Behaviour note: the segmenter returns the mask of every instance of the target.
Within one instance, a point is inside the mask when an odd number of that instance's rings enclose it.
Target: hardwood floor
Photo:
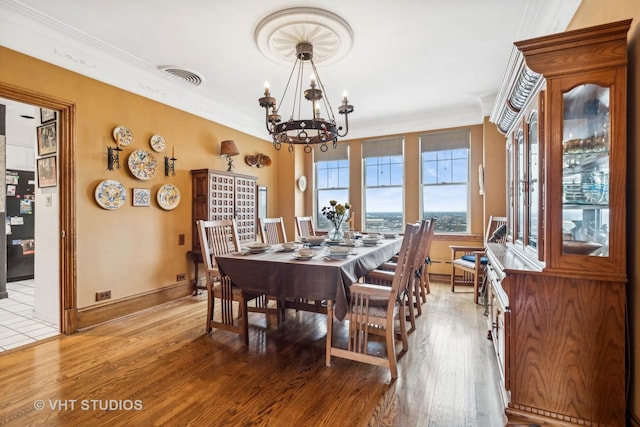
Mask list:
[[[496,383],[497,367],[491,353],[491,342],[486,339],[486,322],[482,307],[472,304],[472,293],[450,292],[447,284],[431,283],[432,291],[417,322],[417,329],[409,335],[409,349],[399,361],[399,378],[392,383],[387,369],[335,358],[330,368],[324,362],[326,319],[324,315],[292,311],[278,328],[274,318],[269,324],[262,314],[250,313],[250,345],[246,350],[239,335],[217,330],[204,335],[206,296],[189,297],[70,336],[60,336],[32,345],[0,354],[0,425],[85,425],[322,426],[504,426]],[[345,325],[336,321],[335,334],[342,340]]]

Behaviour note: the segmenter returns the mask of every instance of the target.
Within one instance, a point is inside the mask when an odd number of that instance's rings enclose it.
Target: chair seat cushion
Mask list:
[[[453,265],[467,270],[470,271],[475,271],[475,262],[472,262],[464,260],[459,258],[460,259],[456,259],[453,261]]]
[[[388,306],[388,299],[379,298],[371,297],[369,301],[368,314],[371,318],[384,319],[386,318]],[[354,305],[351,310],[353,314],[361,314],[361,307],[357,305]],[[396,316],[398,309],[397,303],[394,307],[394,317]]]
[[[476,255],[464,255],[460,258],[462,259],[469,262],[475,263],[476,257]],[[488,262],[488,257],[486,257],[482,256],[480,259],[481,265],[486,265]]]

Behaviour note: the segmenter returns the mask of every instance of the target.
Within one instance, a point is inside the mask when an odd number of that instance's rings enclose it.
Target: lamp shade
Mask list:
[[[221,142],[220,155],[223,156],[235,156],[239,154],[238,148],[236,146],[234,141],[232,140],[226,140]]]

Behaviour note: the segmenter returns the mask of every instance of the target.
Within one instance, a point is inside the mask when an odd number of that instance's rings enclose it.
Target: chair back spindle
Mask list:
[[[296,230],[299,237],[315,236],[315,230],[313,224],[313,217],[310,216],[306,217],[301,217],[295,216],[296,226]]]
[[[262,242],[270,244],[276,244],[283,243],[287,241],[286,234],[284,227],[284,223],[282,217],[276,218],[259,218],[259,225]]]

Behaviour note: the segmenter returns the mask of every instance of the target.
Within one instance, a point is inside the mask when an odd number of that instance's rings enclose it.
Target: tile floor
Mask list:
[[[24,345],[32,342],[59,334],[59,330],[55,325],[39,320],[33,318],[34,294],[33,280],[14,281],[7,283],[8,298],[0,299],[0,352]]]

